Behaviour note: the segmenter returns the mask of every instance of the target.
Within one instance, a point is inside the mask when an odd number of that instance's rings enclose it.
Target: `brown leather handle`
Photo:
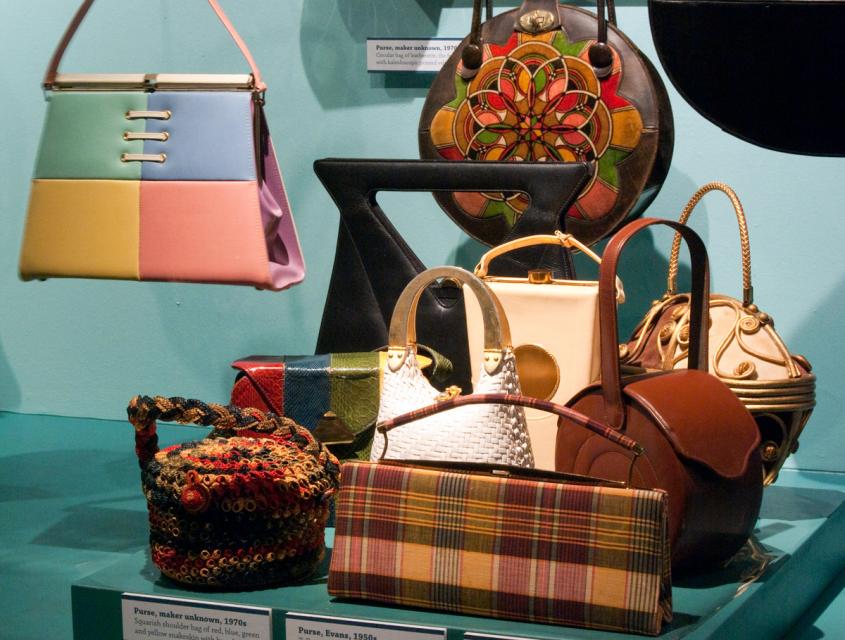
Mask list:
[[[52,87],[55,82],[61,60],[69,44],[95,0],[84,0],[77,10],[65,31],[49,63],[43,82],[43,86],[48,89]],[[262,80],[258,67],[246,44],[234,27],[216,0],[206,0],[209,4],[241,52],[251,69],[255,90],[259,92],[265,91],[267,87]]]
[[[500,404],[520,406],[541,410],[564,417],[577,424],[589,429],[595,433],[639,455],[645,451],[636,441],[605,425],[565,406],[531,397],[513,394],[475,394],[477,395],[460,396],[411,411],[380,423],[376,427],[377,431],[385,436],[385,445],[380,459],[384,459],[387,449],[387,432],[402,425],[457,407],[476,404]]]
[[[743,305],[748,306],[753,303],[753,288],[751,278],[751,262],[750,243],[747,225],[743,207],[736,193],[729,185],[719,182],[710,182],[697,189],[684,208],[679,219],[679,223],[686,224],[693,210],[706,194],[712,191],[721,191],[729,198],[734,209],[739,230],[741,249],[742,271]],[[680,246],[680,237],[676,235],[672,247],[670,256],[667,289],[667,295],[673,295],[676,291],[676,284]]]
[[[630,239],[645,228],[655,225],[664,225],[673,228],[686,242],[690,250],[692,273],[692,283],[690,299],[690,330],[688,367],[707,372],[708,365],[709,270],[706,250],[703,242],[696,232],[689,227],[674,221],[651,218],[644,218],[628,224],[612,238],[605,249],[600,269],[599,286],[600,339],[601,361],[601,384],[605,407],[605,417],[608,424],[615,429],[623,429],[625,415],[622,397],[621,376],[618,351],[618,325],[615,284],[619,259],[623,249]]]

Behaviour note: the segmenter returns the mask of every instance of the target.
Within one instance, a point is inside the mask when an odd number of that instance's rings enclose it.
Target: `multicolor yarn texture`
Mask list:
[[[136,427],[136,448],[142,471],[142,484],[149,510],[151,552],[153,561],[166,576],[183,583],[210,588],[255,588],[301,581],[311,576],[325,554],[324,532],[330,509],[330,500],[338,486],[339,470],[338,460],[304,428],[289,419],[251,409],[240,409],[180,398],[146,397],[134,397],[128,408],[129,421]],[[215,427],[206,439],[157,450],[156,419]]]

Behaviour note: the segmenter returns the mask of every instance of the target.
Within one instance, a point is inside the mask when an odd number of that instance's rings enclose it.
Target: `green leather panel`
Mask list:
[[[365,353],[337,353],[331,355],[330,370],[330,396],[332,410],[343,420],[353,433],[358,433],[367,427],[373,425],[378,415],[380,378],[379,371],[379,353]]]
[[[123,135],[125,131],[144,132],[145,120],[129,120],[124,116],[128,110],[146,110],[148,97],[143,92],[51,92],[48,96],[48,108],[34,178],[49,179],[114,179],[141,180],[141,162],[121,162],[121,153],[144,153],[143,141],[124,141]]]

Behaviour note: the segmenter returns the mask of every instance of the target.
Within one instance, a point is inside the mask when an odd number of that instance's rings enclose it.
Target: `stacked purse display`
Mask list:
[[[764,493],[793,451],[815,405],[815,376],[807,359],[788,350],[769,316],[754,305],[747,220],[737,195],[724,183],[709,183],[697,190],[677,221],[639,217],[659,192],[671,162],[674,134],[669,98],[654,66],[616,25],[614,0],[597,0],[597,14],[552,0],[523,0],[518,8],[481,20],[482,0],[474,0],[471,30],[433,80],[417,126],[421,160],[323,158],[312,168],[339,210],[336,245],[314,355],[248,356],[232,363],[237,373],[228,406],[175,397],[135,396],[128,408],[148,511],[151,559],[165,577],[188,587],[240,590],[324,580],[327,526],[337,514],[326,589],[335,598],[589,629],[657,635],[672,618],[672,576],[711,572],[732,561],[752,537]],[[85,0],[64,35],[45,75],[50,101],[32,188],[19,268],[23,278],[73,277],[230,283],[280,291],[303,280],[304,264],[263,109],[266,87],[245,44],[214,0],[207,0],[250,64],[251,76],[120,75],[86,76],[58,73],[60,59],[94,0]],[[486,245],[473,271],[450,265],[427,268],[378,202],[379,192],[430,192],[457,227]],[[619,261],[634,238],[663,227],[674,232],[666,294],[653,304],[630,338],[620,345],[618,306],[626,301]],[[704,242],[687,223],[694,208],[709,191],[723,191],[730,199],[740,226],[743,300],[710,292],[710,267]],[[205,438],[158,449],[157,420],[212,427]],[[690,291],[677,292],[681,241],[690,249]],[[598,280],[579,279],[575,272],[575,251],[598,263]],[[640,283],[651,274],[624,272],[625,283]],[[671,3],[649,0],[653,16]],[[589,248],[606,238],[602,256]]]

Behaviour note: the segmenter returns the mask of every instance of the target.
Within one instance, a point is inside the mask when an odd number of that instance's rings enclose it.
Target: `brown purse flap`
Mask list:
[[[760,434],[752,417],[730,389],[713,375],[696,370],[690,369],[623,379],[623,394],[650,415],[670,442],[677,453],[684,458],[703,464],[725,479],[739,478],[746,473],[748,462],[760,441]]]

